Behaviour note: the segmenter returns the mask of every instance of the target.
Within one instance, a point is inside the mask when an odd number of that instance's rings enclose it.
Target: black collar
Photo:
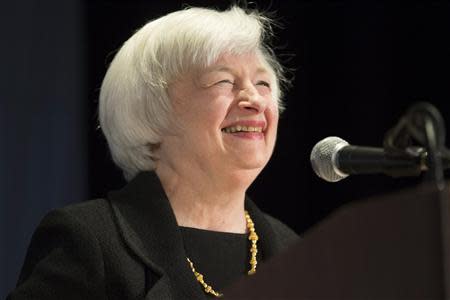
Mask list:
[[[108,197],[114,210],[118,227],[127,245],[155,275],[159,276],[161,282],[158,286],[161,290],[156,289],[150,292],[153,296],[165,294],[163,289],[169,289],[173,299],[206,299],[205,295],[192,273],[187,262],[181,234],[175,216],[157,175],[153,172],[144,172],[139,174],[121,190],[109,193]],[[264,215],[248,197],[245,205],[255,224],[255,228],[260,238],[259,244],[263,254],[263,260],[267,260],[282,248],[281,242],[276,237],[274,231]]]

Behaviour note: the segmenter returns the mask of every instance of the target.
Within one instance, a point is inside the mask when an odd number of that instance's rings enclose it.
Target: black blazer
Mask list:
[[[119,300],[136,299],[207,299],[199,284],[195,279],[187,263],[181,235],[173,212],[158,178],[154,172],[145,172],[140,174],[121,190],[110,193],[106,199],[99,199],[77,204],[53,211],[44,218],[34,234],[15,290],[8,296],[8,300],[30,299],[43,300],[96,299],[115,299]],[[255,228],[261,238],[258,243],[263,255],[263,261],[278,253],[289,244],[298,238],[294,232],[279,221],[261,212],[252,201],[246,199],[246,206],[255,224]]]

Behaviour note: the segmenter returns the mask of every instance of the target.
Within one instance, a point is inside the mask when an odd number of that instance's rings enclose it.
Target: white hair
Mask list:
[[[149,22],[125,42],[112,61],[102,83],[99,102],[99,117],[101,127],[106,137],[114,162],[123,170],[125,178],[129,180],[141,171],[154,169],[153,151],[157,148],[165,131],[168,127],[171,105],[167,92],[168,85],[192,67],[206,67],[212,64],[224,53],[239,54],[254,52],[260,54],[274,76],[273,97],[279,104],[279,109],[283,110],[279,81],[283,79],[283,70],[270,49],[265,45],[265,40],[271,33],[271,20],[256,11],[247,12],[238,7],[234,6],[224,12],[203,8],[190,8],[174,12]]]

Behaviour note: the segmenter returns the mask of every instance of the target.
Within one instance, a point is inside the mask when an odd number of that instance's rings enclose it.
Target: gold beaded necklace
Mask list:
[[[250,269],[247,273],[251,275],[255,274],[256,270],[257,261],[256,257],[258,252],[257,247],[258,236],[255,231],[254,224],[248,212],[249,211],[245,211],[246,224],[249,234],[248,238],[251,242],[250,253]],[[193,262],[188,258],[187,259],[190,267],[195,276],[197,281],[201,284],[205,292],[213,295],[216,297],[222,297],[223,294],[214,290],[211,286],[205,282],[203,275],[195,270]]]

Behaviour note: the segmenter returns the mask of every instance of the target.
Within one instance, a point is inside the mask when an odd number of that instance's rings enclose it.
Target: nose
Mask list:
[[[263,112],[265,109],[267,104],[265,103],[264,99],[258,92],[256,88],[252,85],[251,86],[247,86],[239,91],[238,96],[238,105],[240,109],[246,110],[250,110],[260,113],[258,112]]]

